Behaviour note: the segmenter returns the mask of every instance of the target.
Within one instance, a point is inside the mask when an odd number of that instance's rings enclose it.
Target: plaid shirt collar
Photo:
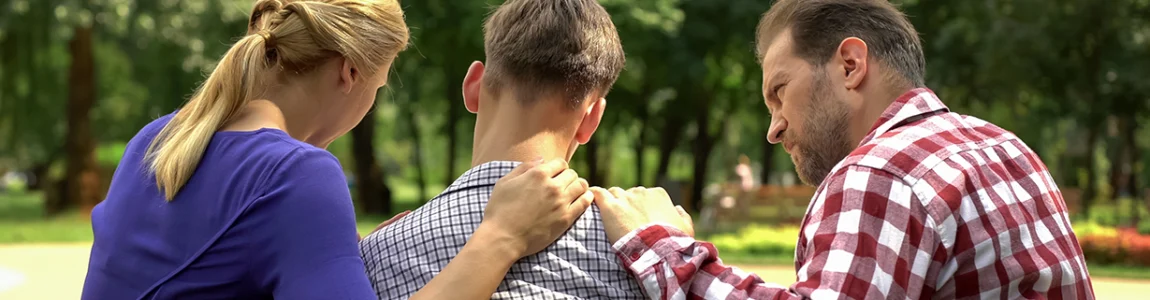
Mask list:
[[[441,195],[448,195],[461,190],[486,186],[493,186],[504,176],[521,163],[516,161],[491,161],[473,167],[463,174],[441,193]]]
[[[872,127],[870,133],[862,139],[859,146],[864,145],[879,137],[893,129],[938,112],[949,112],[949,108],[941,101],[933,91],[928,88],[916,88],[908,91],[900,96],[891,104],[887,107],[881,116]]]

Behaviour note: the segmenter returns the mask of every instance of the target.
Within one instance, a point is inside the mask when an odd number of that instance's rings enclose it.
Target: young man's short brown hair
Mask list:
[[[517,89],[519,101],[530,101],[544,93],[563,96],[574,107],[593,94],[603,97],[617,79],[625,63],[624,53],[615,27],[605,9],[594,0],[508,0],[494,11],[484,24],[487,68],[483,83],[489,88],[496,91],[511,84]]]
[[[925,61],[921,44],[917,31],[903,13],[886,0],[778,0],[760,21],[757,32],[757,51],[760,58],[780,32],[790,29],[795,54],[812,64],[819,65],[824,64],[831,59],[843,39],[856,36],[866,42],[874,56],[891,67],[902,78],[915,87],[925,86]]]

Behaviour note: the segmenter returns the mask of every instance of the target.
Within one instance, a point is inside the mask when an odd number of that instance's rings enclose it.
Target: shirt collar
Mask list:
[[[944,112],[949,112],[949,108],[942,102],[932,90],[924,87],[912,89],[901,95],[891,104],[887,107],[881,116],[872,127],[871,132],[860,141],[860,146],[866,144],[875,138],[905,124],[908,120],[922,117],[926,115],[941,111]]]
[[[491,161],[471,168],[453,182],[441,195],[449,194],[461,190],[486,186],[493,186],[500,179],[509,173],[522,162],[510,161]]]

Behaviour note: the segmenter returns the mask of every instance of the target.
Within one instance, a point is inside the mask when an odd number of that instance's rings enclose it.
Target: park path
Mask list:
[[[81,243],[79,244],[42,244],[20,245],[0,245],[0,299],[11,300],[36,300],[79,299],[87,266],[91,244]],[[1150,281],[1107,278],[1094,278],[1093,282],[1097,299],[1141,299],[1150,294]],[[768,282],[774,282],[787,285],[794,280],[793,267],[778,266],[740,265],[744,270],[755,273]]]

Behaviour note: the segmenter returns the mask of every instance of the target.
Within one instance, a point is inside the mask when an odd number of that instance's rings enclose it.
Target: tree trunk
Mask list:
[[[1098,140],[1099,129],[1097,124],[1090,124],[1088,129],[1085,159],[1087,172],[1087,181],[1082,188],[1083,190],[1081,202],[1081,211],[1088,219],[1090,215],[1090,208],[1093,203],[1096,196],[1095,184],[1096,178],[1096,162],[1095,155],[1097,138]]]
[[[47,176],[48,172],[53,160],[48,160],[48,161],[35,164],[30,169],[31,176],[30,176],[27,188],[32,191],[41,191],[48,187]]]
[[[1113,166],[1120,169],[1117,191],[1117,195],[1121,195],[1131,197],[1129,213],[1131,213],[1130,226],[1137,227],[1140,220],[1140,200],[1136,185],[1135,167],[1140,163],[1135,133],[1138,129],[1134,114],[1131,114],[1122,118],[1122,131],[1120,137],[1122,141],[1122,164]]]
[[[96,96],[92,47],[93,40],[91,27],[77,26],[74,30],[74,36],[70,46],[72,61],[69,71],[69,93],[67,109],[67,129],[65,143],[67,163],[63,187],[64,197],[56,207],[46,207],[46,212],[50,215],[56,214],[71,206],[78,205],[86,214],[103,198],[99,189],[99,176],[95,162],[94,143],[90,127],[90,112],[95,103]]]
[[[357,198],[365,213],[379,215],[390,215],[392,208],[391,192],[386,183],[383,171],[377,162],[375,155],[374,141],[376,122],[374,112],[377,108],[373,105],[366,117],[351,131],[352,143],[352,149],[355,165],[355,170],[357,186]]]
[[[1107,122],[1108,128],[1114,129],[1114,131],[1110,131],[1106,138],[1105,154],[1111,163],[1107,180],[1109,188],[1108,194],[1110,199],[1115,199],[1119,198],[1121,191],[1121,184],[1122,169],[1125,163],[1122,137],[1125,129],[1124,119],[1119,117],[1110,117]]]
[[[588,169],[586,174],[586,178],[591,186],[603,186],[603,180],[600,169],[598,157],[600,138],[593,136],[588,143],[584,145],[585,149],[584,154]]]
[[[444,72],[444,81],[448,87],[444,89],[446,91],[447,107],[447,111],[448,115],[446,120],[445,129],[447,132],[448,145],[446,163],[446,173],[444,177],[444,182],[445,186],[450,186],[456,179],[459,174],[456,174],[455,165],[457,157],[459,133],[458,132],[458,119],[460,118],[462,101],[459,101],[462,94],[461,85],[453,81],[453,77],[450,72]],[[417,98],[412,100],[418,101]]]
[[[709,164],[709,158],[715,144],[715,138],[710,131],[710,114],[702,109],[698,114],[697,121],[697,135],[694,140],[693,151],[693,172],[690,199],[685,204],[684,209],[690,212],[698,212],[701,210],[703,201],[702,196],[702,192],[707,183],[706,181]]]
[[[1131,195],[1137,203],[1143,195],[1143,191],[1140,187],[1141,174],[1137,170],[1144,172],[1147,170],[1136,167],[1143,165],[1142,158],[1142,151],[1138,147],[1136,137],[1140,127],[1136,120],[1130,123],[1130,127],[1126,134],[1127,150],[1129,154],[1129,163],[1130,171],[1126,182],[1130,190]]]
[[[644,113],[639,115],[640,128],[638,137],[634,145],[633,143],[635,154],[635,186],[642,186],[645,181],[643,180],[644,168],[644,150],[647,133],[648,119],[647,115]]]
[[[770,184],[769,180],[773,169],[773,157],[776,149],[775,145],[770,143],[765,137],[769,134],[769,129],[768,132],[764,134],[761,141],[762,145],[762,150],[760,182],[764,185]]]
[[[1115,196],[1135,196],[1133,177],[1133,169],[1137,162],[1134,157],[1138,151],[1134,133],[1137,129],[1137,125],[1133,115],[1125,116],[1120,119],[1120,145],[1121,153],[1118,161],[1113,165],[1114,169],[1118,170],[1115,182]]]
[[[423,163],[424,156],[423,154],[422,141],[415,111],[410,111],[407,115],[408,128],[414,144],[414,149],[413,153],[414,157],[414,161],[417,173],[417,184],[419,188],[419,194],[420,203],[425,203],[430,200],[426,195],[427,187],[427,183],[425,175],[425,169]]]
[[[666,122],[661,130],[659,145],[659,159],[656,172],[654,186],[667,179],[667,175],[669,170],[669,165],[672,154],[679,144],[681,136],[683,135],[684,123],[680,118],[672,115]]]

